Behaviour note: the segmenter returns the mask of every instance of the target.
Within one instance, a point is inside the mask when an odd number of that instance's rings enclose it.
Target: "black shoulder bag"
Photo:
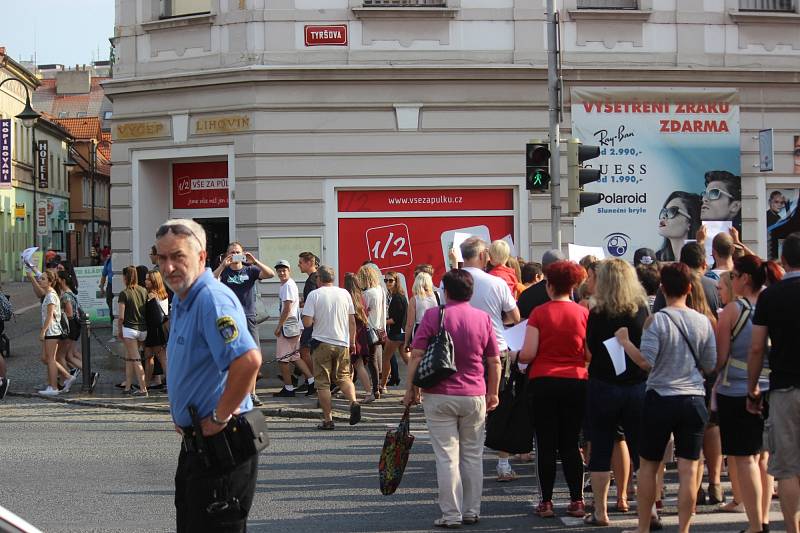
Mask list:
[[[439,331],[430,341],[414,375],[413,384],[422,388],[430,388],[457,371],[454,356],[454,350],[452,338],[444,326],[445,306],[439,306]]]

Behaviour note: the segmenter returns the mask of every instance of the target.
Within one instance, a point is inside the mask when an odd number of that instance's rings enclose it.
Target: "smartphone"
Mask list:
[[[233,254],[232,259],[233,262],[244,262],[246,258],[245,254]]]

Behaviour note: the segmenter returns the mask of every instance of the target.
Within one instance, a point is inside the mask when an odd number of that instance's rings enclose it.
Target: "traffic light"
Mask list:
[[[545,192],[548,188],[550,183],[549,162],[551,155],[547,142],[535,141],[530,143],[526,144],[526,189],[530,191],[539,192]]]
[[[573,138],[568,141],[567,153],[568,167],[568,205],[570,214],[577,215],[581,213],[585,207],[597,204],[601,201],[601,193],[583,192],[583,185],[597,181],[601,178],[600,169],[583,168],[583,162],[600,156],[600,146],[592,145],[583,145],[579,139]]]

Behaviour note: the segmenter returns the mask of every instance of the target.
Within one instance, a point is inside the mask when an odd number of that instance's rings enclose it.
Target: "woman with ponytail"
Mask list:
[[[749,524],[748,533],[754,533],[768,530],[769,511],[772,494],[773,478],[767,474],[768,454],[762,441],[766,408],[764,417],[750,413],[746,408],[747,384],[747,361],[753,326],[752,321],[758,296],[769,277],[775,277],[768,264],[754,255],[746,255],[734,260],[734,267],[730,274],[734,294],[738,297],[726,305],[720,314],[717,331],[717,404],[723,455],[729,456],[729,466],[735,470]],[[763,371],[758,384],[762,391],[769,390],[769,379]]]

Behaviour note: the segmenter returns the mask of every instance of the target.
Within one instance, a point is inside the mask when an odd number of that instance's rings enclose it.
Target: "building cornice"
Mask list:
[[[395,65],[331,66],[269,66],[261,65],[194,72],[164,74],[109,80],[102,84],[106,95],[113,100],[115,95],[211,86],[238,84],[322,81],[349,82],[372,82],[389,81],[398,82],[479,80],[538,81],[546,79],[546,67],[520,64],[506,65],[429,65],[399,66]],[[600,66],[596,67],[570,67],[566,64],[561,71],[566,83],[609,83],[613,80],[637,80],[636,85],[673,84],[678,82],[731,84],[759,83],[772,85],[800,83],[800,72],[796,69],[765,69],[761,70],[705,67],[692,68],[680,67],[645,68]]]

